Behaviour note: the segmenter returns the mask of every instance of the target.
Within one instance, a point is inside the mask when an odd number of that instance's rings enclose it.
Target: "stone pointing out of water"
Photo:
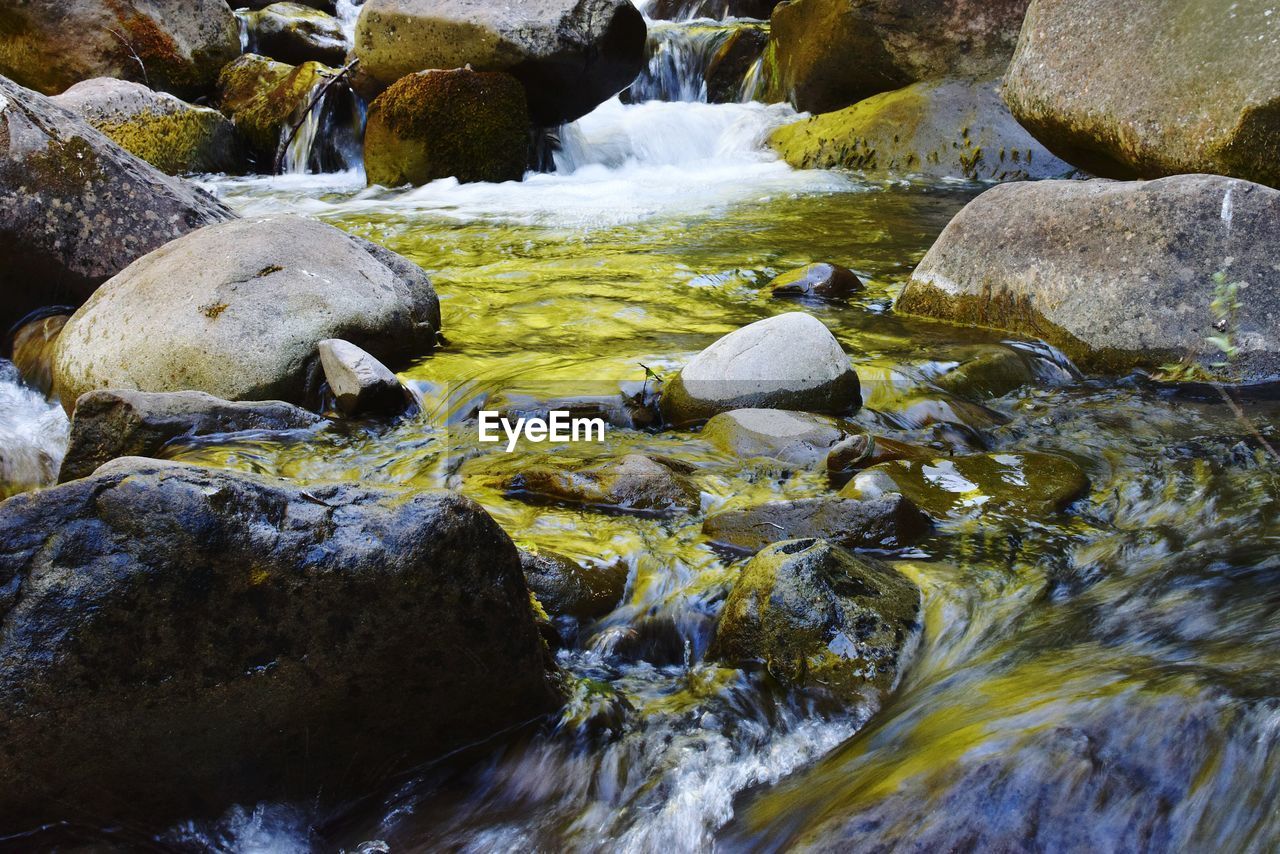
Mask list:
[[[862,700],[876,705],[880,694],[893,688],[904,665],[904,651],[919,630],[920,592],[912,582],[884,563],[855,555],[822,540],[800,539],[769,545],[746,563],[722,610],[708,657],[738,664],[761,662],[772,676],[788,684],[830,696],[844,703]]]
[[[1118,3],[1113,0],[1034,0],[1005,83],[1004,96],[1018,120],[1059,155],[1093,173],[1114,178],[1153,178],[1171,174],[1200,172],[1230,175],[1280,187],[1280,7],[1268,0],[1148,0]]]
[[[428,278],[416,265],[385,249],[321,223],[295,216],[279,216],[230,222],[197,231],[140,259],[105,285],[70,320],[57,340],[54,389],[68,409],[84,392],[105,387],[155,391],[200,390],[228,400],[281,400],[304,404],[318,401],[322,375],[317,354],[318,341],[342,337],[392,365],[431,352],[440,326],[439,302]]]
[[[140,84],[109,78],[97,78],[76,84],[52,100],[76,113],[123,148],[168,174],[235,172],[241,168],[242,158],[233,124],[217,110],[192,105],[166,93],[156,92]]]
[[[860,472],[841,492],[841,496],[870,500],[891,493],[900,493],[935,519],[967,517],[990,511],[1026,516],[1044,515],[1063,510],[1089,491],[1089,479],[1074,462],[1055,454],[1027,452],[967,455],[926,461],[900,460],[877,465]]]
[[[876,176],[942,178],[995,181],[1009,181],[1061,177],[1074,171],[1072,166],[1051,153],[1013,118],[997,92],[998,83],[950,79],[918,83],[895,91],[874,96],[845,109],[800,120],[773,131],[768,142],[790,164],[798,168],[847,168]]]
[[[363,6],[356,29],[354,55],[361,61],[357,86],[370,99],[406,75],[425,70],[471,67],[477,71],[511,72],[525,87],[531,119],[540,126],[553,127],[580,117],[631,84],[645,63],[646,28],[641,14],[626,0],[510,0],[501,4],[483,0],[369,0]]]
[[[253,54],[246,54],[224,68],[218,80],[218,108],[233,121],[237,131],[249,145],[261,172],[270,172],[282,140],[303,117],[311,105],[317,91],[337,71],[317,62],[306,62],[296,67]]]
[[[718,448],[741,458],[768,457],[799,465],[813,465],[823,460],[831,448],[848,437],[861,431],[855,426],[837,419],[800,412],[766,409],[744,409],[718,414],[709,420],[702,431],[702,437]]]
[[[1058,347],[1086,370],[1105,372],[1158,367],[1184,359],[1208,375],[1240,383],[1280,381],[1280,270],[1275,247],[1280,246],[1280,192],[1244,181],[1209,175],[1184,175],[1149,182],[1061,181],[1008,184],[989,190],[967,205],[948,225],[914,273],[896,306],[902,312],[1009,330],[1044,339]],[[1224,370],[1215,366],[1224,360],[1224,345],[1237,349],[1233,363]]]
[[[508,480],[506,487],[514,496],[580,504],[595,508],[644,515],[666,516],[697,511],[701,502],[699,490],[683,475],[664,463],[640,454],[630,454],[619,459],[577,468],[568,469],[547,465],[534,466]]]
[[[250,52],[291,64],[299,64],[313,60],[332,67],[345,65],[348,46],[340,21],[331,15],[306,5],[292,2],[280,2],[246,14],[243,19],[248,32]]]
[[[741,99],[741,92],[745,78],[752,65],[759,60],[768,41],[767,31],[753,27],[737,27],[716,51],[707,65],[704,75],[707,103],[738,103]]]
[[[691,360],[665,390],[661,402],[663,416],[675,426],[693,424],[734,409],[765,408],[836,414],[850,413],[860,406],[859,380],[839,342],[821,322],[809,314],[793,312],[758,321],[722,337]]]
[[[368,414],[396,414],[405,410],[409,397],[394,373],[369,353],[349,342],[338,339],[326,339],[318,343],[318,351],[325,379],[336,399],[338,407],[347,415]]]
[[[880,436],[873,436],[869,434],[860,434],[844,440],[832,447],[825,460],[827,470],[832,473],[850,472],[866,468],[884,462],[901,459],[915,459],[930,460],[937,456],[937,452],[932,448],[924,447]]]
[[[106,462],[119,457],[154,457],[173,439],[250,431],[269,431],[312,430],[328,422],[320,416],[290,404],[278,401],[250,402],[231,402],[197,391],[153,393],[114,389],[86,393],[76,403],[68,448],[59,473],[59,482],[65,482],[90,475]]]
[[[49,99],[0,77],[0,327],[6,328],[37,307],[82,303],[100,284],[142,255],[198,227],[235,218],[229,208],[193,185],[168,176],[124,150],[79,117]]]
[[[863,283],[854,272],[842,266],[826,263],[814,263],[775,277],[768,285],[773,297],[828,300],[837,301],[843,300],[864,289]]]
[[[950,77],[990,78],[1002,74],[1015,48],[1028,0],[798,0],[778,6],[771,19],[770,51],[773,57],[769,100],[790,100],[799,110],[825,113],[915,82]]]
[[[548,613],[555,616],[568,616],[587,620],[599,618],[611,612],[619,603],[625,592],[629,572],[625,564],[620,562],[610,565],[584,565],[566,556],[547,551],[532,552],[521,551],[521,564],[528,587]]]
[[[899,548],[913,543],[926,533],[930,526],[929,518],[901,495],[887,494],[871,500],[817,498],[771,502],[754,507],[717,513],[704,520],[703,534],[718,546],[750,553],[774,542],[809,537],[825,539],[849,549],[886,549]]]
[[[529,162],[529,118],[523,86],[510,74],[461,69],[446,71],[425,71],[405,76],[389,88],[370,104],[364,142],[367,183],[395,187],[405,184],[420,185],[439,178],[454,177],[463,182],[520,180]]]
[[[225,0],[24,0],[0,4],[0,73],[44,94],[58,94],[79,81],[102,77],[128,79],[188,99],[210,91],[221,68],[241,53],[236,19]]]
[[[0,822],[10,831],[78,814],[149,821],[219,814],[230,804],[269,798],[305,802],[363,792],[392,773],[552,711],[560,704],[512,541],[477,504],[452,494],[387,492],[346,485],[295,487],[287,482],[187,465],[128,458],[111,463],[91,477],[0,504],[0,711]]]

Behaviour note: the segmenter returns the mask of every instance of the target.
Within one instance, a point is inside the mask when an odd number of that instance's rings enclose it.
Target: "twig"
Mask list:
[[[107,30],[117,38],[128,50],[137,64],[138,64],[142,73],[144,83],[150,88],[149,77],[143,61],[127,38],[123,34],[112,28],[108,27]]]
[[[274,173],[279,174],[283,165],[283,161],[290,146],[313,109],[324,97],[332,86],[352,71],[360,62],[360,58],[356,58],[332,75],[328,81],[318,89],[299,119],[292,127],[291,131],[280,146],[274,164]]]

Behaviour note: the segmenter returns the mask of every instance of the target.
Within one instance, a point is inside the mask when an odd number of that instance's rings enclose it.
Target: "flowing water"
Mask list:
[[[800,846],[846,850],[1276,850],[1280,845],[1280,526],[1276,404],[1225,405],[1179,398],[1131,379],[1088,379],[1042,344],[893,315],[891,298],[950,217],[982,188],[963,184],[874,183],[839,173],[794,171],[764,151],[763,135],[794,115],[784,106],[703,104],[608,102],[562,133],[555,171],[500,185],[441,181],[413,190],[366,189],[360,173],[209,180],[209,186],[245,215],[298,211],[383,244],[427,268],[440,294],[448,344],[401,375],[422,396],[422,413],[392,426],[353,424],[304,443],[220,437],[171,446],[169,457],[292,478],[459,490],[483,504],[519,544],[629,568],[626,596],[609,616],[564,630],[574,640],[558,657],[579,688],[563,718],[533,731],[497,738],[394,781],[338,815],[317,815],[304,804],[242,805],[217,822],[190,822],[144,842],[157,848],[242,851],[779,850]],[[541,461],[605,458],[640,450],[693,465],[704,511],[832,492],[822,473],[724,456],[691,432],[610,429],[604,444],[506,452],[467,444],[458,424],[481,403],[634,392],[730,330],[797,306],[770,300],[764,285],[773,275],[815,260],[845,263],[869,282],[849,305],[807,306],[845,345],[863,381],[865,428],[947,452],[1038,450],[1067,455],[1090,475],[1090,493],[1063,514],[1030,517],[994,512],[941,524],[924,543],[888,558],[924,590],[924,629],[901,682],[882,708],[833,708],[704,658],[714,620],[741,563],[710,548],[696,518],[650,519],[523,503],[504,492],[503,480]],[[1031,378],[1013,390],[972,388],[963,401],[934,382],[968,358],[1013,353]],[[51,410],[26,400],[25,430],[47,441],[65,426],[32,427]],[[122,830],[80,829],[78,839],[119,841]]]

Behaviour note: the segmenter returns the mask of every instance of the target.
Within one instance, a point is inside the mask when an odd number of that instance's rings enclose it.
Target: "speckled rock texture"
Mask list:
[[[872,97],[844,109],[799,120],[773,131],[768,143],[796,168],[842,168],[860,171],[874,177],[1009,181],[1069,176],[1075,169],[1045,148],[1014,119],[998,94],[998,81],[946,80],[919,83]]]
[[[354,56],[361,60],[357,81],[361,93],[370,100],[403,76],[427,69],[455,69],[470,65],[474,71],[503,71],[514,75],[525,87],[531,116],[536,125],[552,127],[578,118],[632,83],[645,62],[646,28],[642,16],[628,0],[512,0],[499,4],[484,0],[369,0],[363,6],[356,29]]]
[[[192,184],[168,176],[124,150],[79,117],[41,95],[0,77],[0,326],[6,327],[33,310],[46,305],[82,303],[100,284],[139,257],[198,227],[235,218],[231,210]]]
[[[0,770],[0,820],[8,831],[88,815],[150,822],[221,814],[230,803],[273,799],[331,803],[451,749],[536,718],[561,704],[552,665],[536,629],[517,549],[479,505],[453,494],[389,492],[346,485],[299,487],[288,482],[176,463],[124,458],[83,480],[16,497],[0,505]]]
[[[195,232],[140,259],[103,286],[66,324],[55,347],[54,391],[69,409],[84,392],[107,387],[159,392],[198,389],[228,400],[281,400],[302,404],[318,403],[322,377],[317,346],[325,338],[343,338],[393,366],[432,351],[440,326],[439,301],[425,273],[411,262],[387,250],[325,224],[291,215],[236,220]]]
[[[156,92],[140,84],[109,78],[96,78],[75,85],[51,100],[76,113],[124,149],[170,175],[217,172],[234,173],[243,169],[243,153],[232,123],[217,110],[190,104],[166,93]]]
[[[226,0],[11,0],[0,5],[0,73],[30,88],[52,96],[80,81],[104,76],[130,80],[189,99],[210,92],[221,68],[241,53],[237,21]]]
[[[1107,374],[1185,361],[1209,377],[1249,384],[1280,381],[1280,261],[1274,248],[1280,244],[1280,191],[1241,180],[1209,175],[1184,175],[1147,182],[1053,181],[1001,185],[977,197],[951,221],[914,273],[896,306],[898,311],[1007,330],[1043,339],[1062,349],[1084,369]],[[1225,350],[1210,340],[1226,335],[1239,354],[1224,368]],[[1223,288],[1234,284],[1238,310],[1222,311]]]
[[[788,100],[800,110],[828,113],[877,94],[898,89],[916,82],[954,76],[980,78],[1002,75],[1017,42],[1028,0],[797,0],[779,6],[772,15],[769,52],[769,100]]]
[[[1280,7],[1270,0],[1149,0],[1119,3],[1108,0],[1033,0],[1003,92],[1016,118],[1058,155],[1092,173],[1113,178],[1148,178],[1199,172],[1228,175],[1280,188]]]

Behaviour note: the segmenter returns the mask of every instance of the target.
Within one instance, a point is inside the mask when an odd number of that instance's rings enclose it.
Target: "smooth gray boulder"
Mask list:
[[[234,221],[195,232],[140,259],[105,285],[66,323],[55,349],[54,390],[69,409],[83,393],[100,387],[153,391],[200,390],[228,400],[281,400],[302,405],[318,401],[322,375],[316,345],[327,338],[342,338],[393,365],[430,352],[440,326],[439,303],[427,276],[415,264],[378,246],[316,221],[294,216],[275,216]]]
[[[154,457],[174,439],[250,431],[271,431],[312,430],[328,422],[321,416],[282,401],[244,402],[225,401],[203,392],[191,391],[154,393],[112,389],[88,392],[76,402],[68,447],[58,477],[60,483],[90,475],[106,462],[119,457]]]
[[[408,401],[407,393],[394,373],[369,353],[349,342],[338,339],[326,339],[318,343],[318,351],[325,378],[340,410],[349,415],[398,413],[404,410]]]
[[[0,327],[8,327],[35,309],[51,305],[79,305],[102,283],[139,257],[201,226],[233,219],[236,215],[226,206],[192,184],[168,176],[124,150],[77,115],[41,95],[0,76]]]
[[[1058,155],[1092,173],[1113,178],[1149,178],[1188,173],[1226,174],[1280,188],[1280,8],[1264,0],[1151,0],[1117,3],[1112,0],[1033,0],[1005,81],[1004,97],[1018,121]]]
[[[772,543],[790,539],[815,538],[827,540],[848,549],[892,549],[904,547],[916,541],[929,530],[930,520],[909,500],[898,494],[883,494],[869,500],[827,497],[770,502],[748,508],[723,511],[707,517],[703,524],[703,534],[716,545],[736,551],[752,553]]]
[[[357,23],[353,55],[360,60],[357,88],[369,100],[404,76],[423,70],[463,68],[469,64],[474,71],[503,71],[514,75],[525,87],[532,122],[549,128],[578,118],[631,84],[645,63],[646,26],[641,15],[628,0],[510,0],[501,4],[479,0],[367,0]]]
[[[140,84],[111,78],[96,78],[76,84],[51,100],[75,113],[126,150],[169,175],[219,172],[232,173],[243,167],[243,151],[232,122],[216,110],[187,103],[167,93],[154,91]]]
[[[711,418],[701,432],[703,438],[719,449],[745,459],[756,457],[770,457],[789,463],[805,466],[822,462],[831,449],[845,439],[862,431],[853,425],[834,418],[806,413],[767,409],[743,409],[718,414]]]
[[[232,803],[269,799],[333,804],[381,783],[394,773],[553,711],[561,702],[553,665],[538,635],[516,547],[476,503],[450,493],[404,493],[343,484],[299,486],[288,482],[196,466],[128,458],[110,463],[92,476],[0,504],[0,776],[0,824],[9,832],[90,814],[163,827],[166,820],[219,815]]]
[[[1149,182],[1055,181],[1001,185],[980,195],[951,221],[913,274],[895,308],[901,312],[1008,330],[1043,339],[1063,350],[1084,369],[1104,374],[1185,364],[1189,376],[1250,384],[1280,381],[1280,273],[1274,248],[1280,244],[1280,191],[1241,180],[1209,175],[1184,175]],[[1224,345],[1236,350],[1228,361]]]
[[[807,313],[793,312],[758,321],[722,337],[693,358],[664,389],[661,406],[664,417],[676,427],[703,422],[717,413],[746,408],[766,408],[837,414],[851,413],[860,406],[859,380],[844,349],[822,322]]]

